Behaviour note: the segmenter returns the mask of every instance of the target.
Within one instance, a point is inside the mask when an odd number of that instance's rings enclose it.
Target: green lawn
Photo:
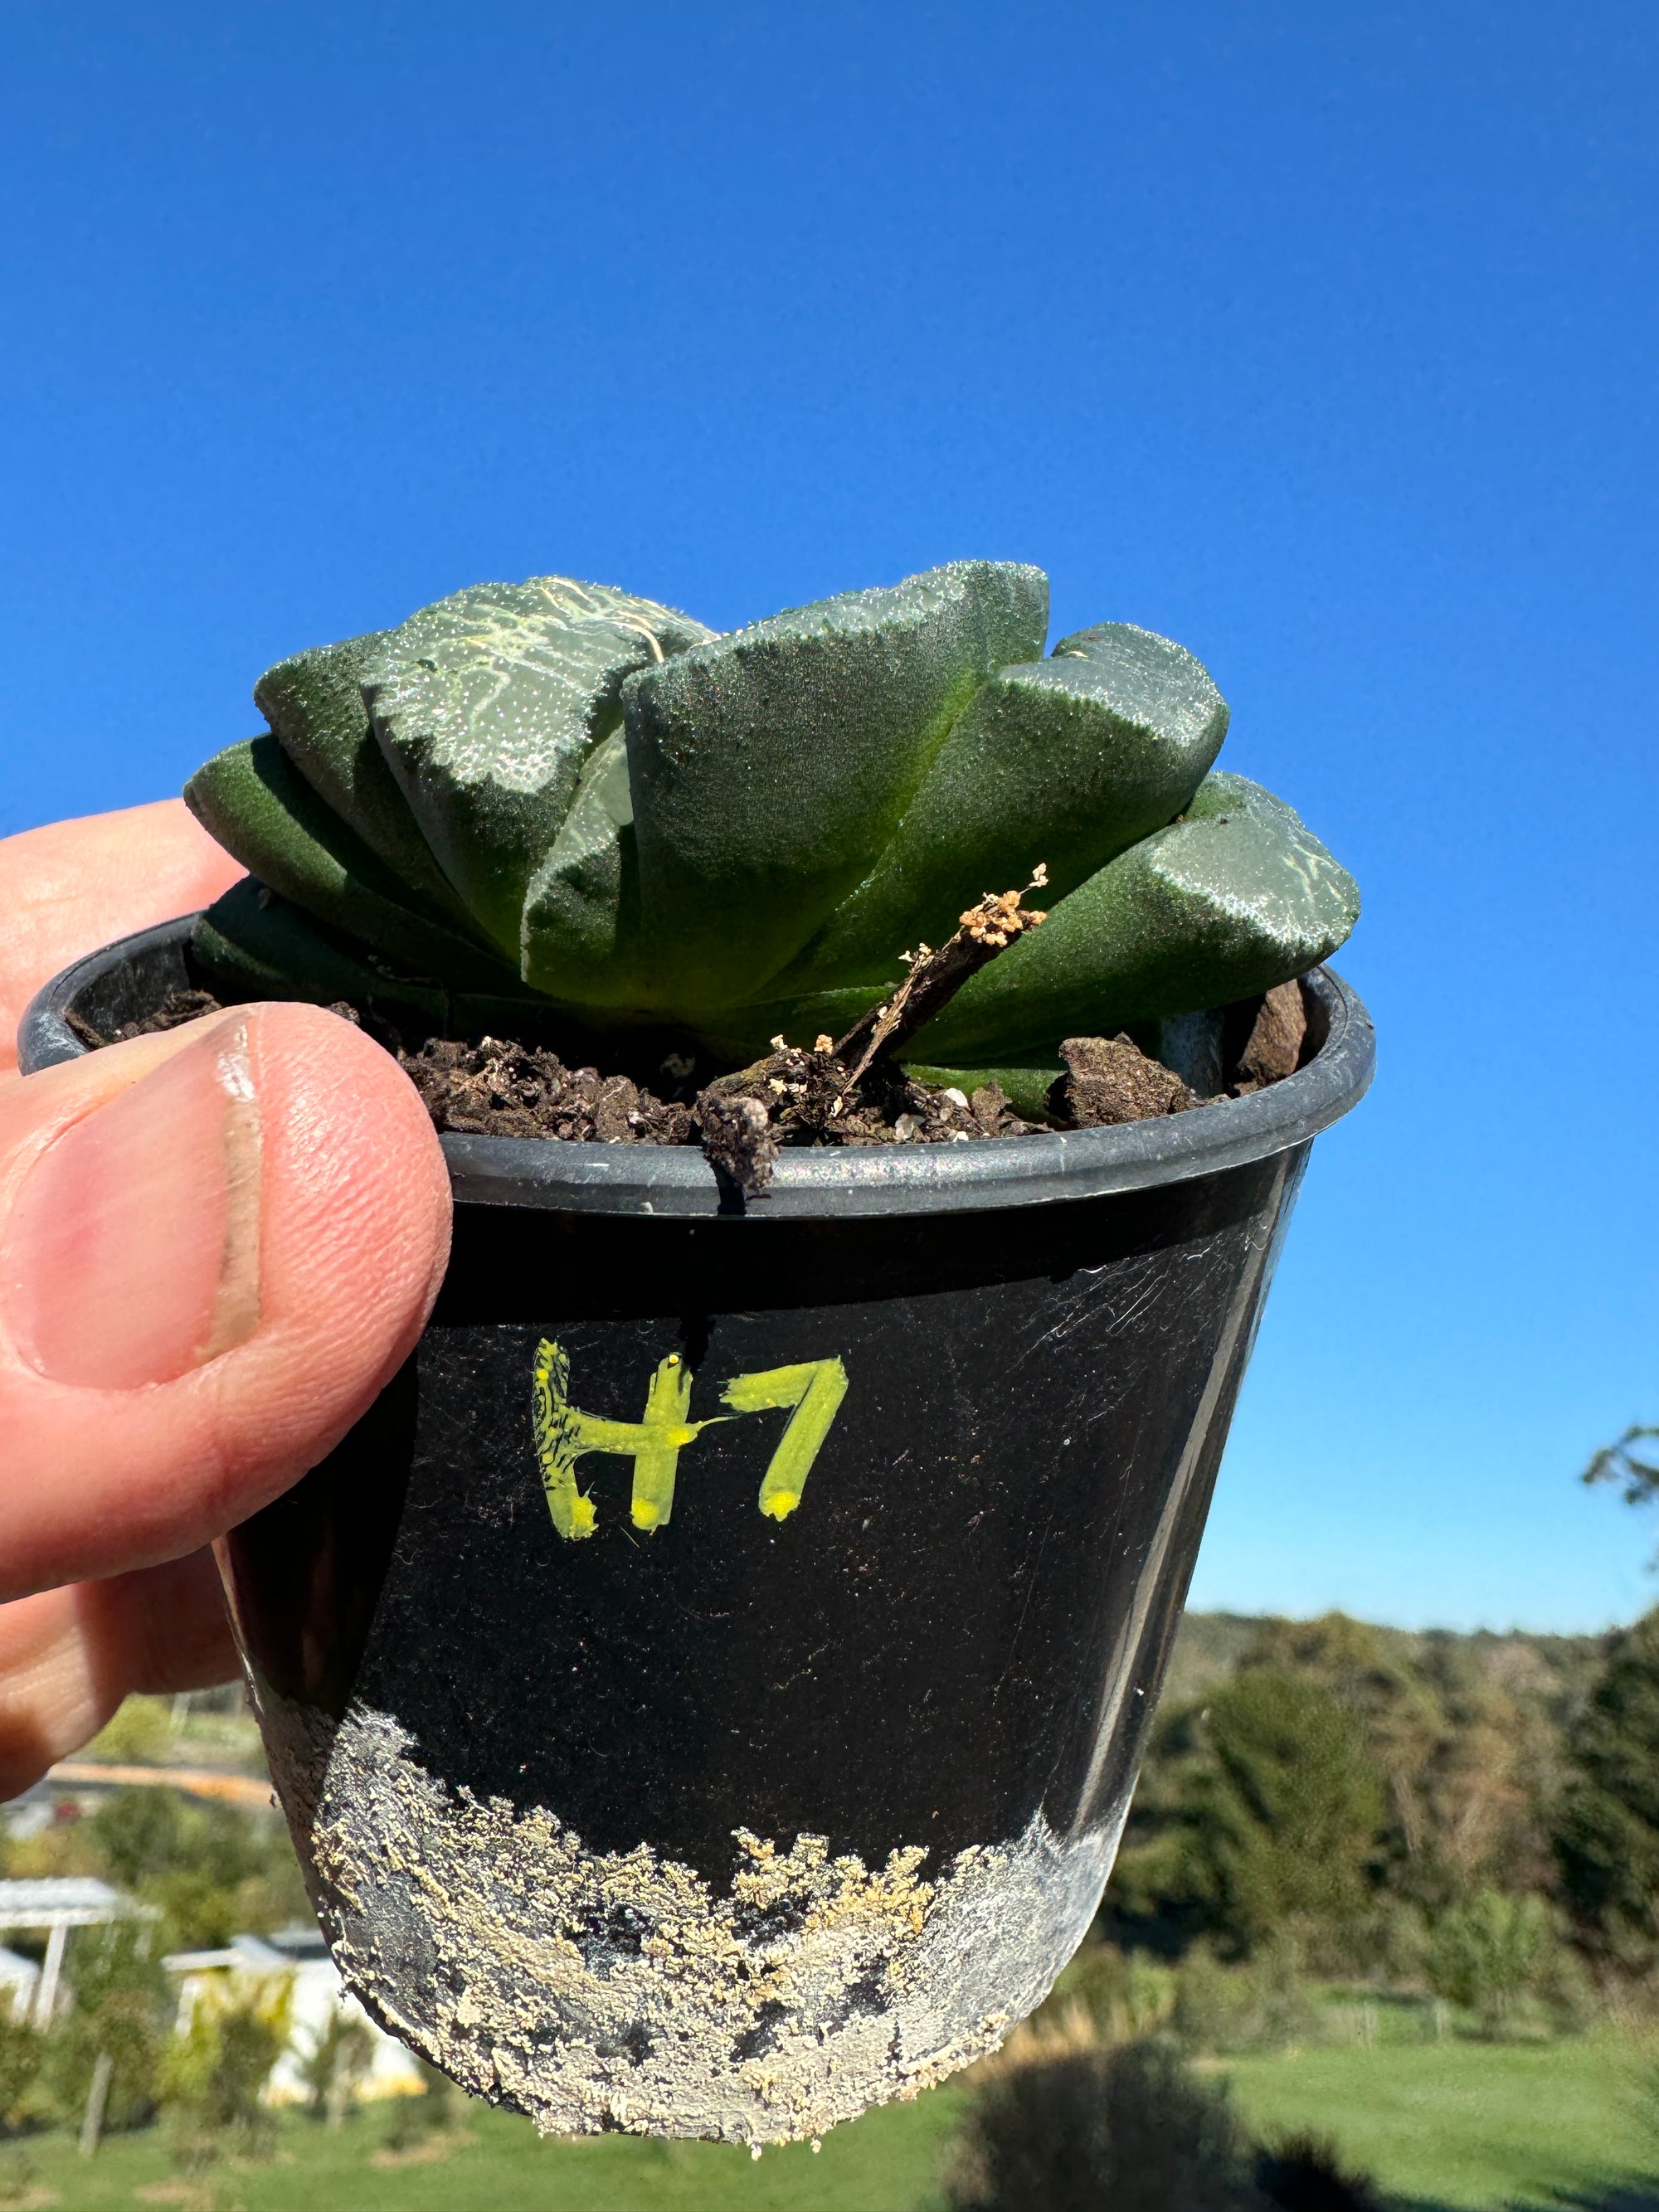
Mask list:
[[[470,2142],[437,2160],[388,2164],[373,2156],[386,2132],[386,2107],[368,2108],[335,2134],[299,2118],[282,2121],[275,2160],[220,2168],[193,2195],[172,2166],[165,2129],[107,2139],[90,2161],[79,2158],[71,2138],[54,2134],[0,2148],[0,2208],[59,2203],[69,2212],[134,2212],[137,2205],[166,2203],[180,2212],[935,2212],[941,2203],[934,2180],[943,2141],[953,2124],[960,2094],[947,2088],[911,2105],[892,2106],[834,2131],[816,2155],[805,2145],[767,2151],[757,2162],[742,2150],[702,2143],[665,2144],[616,2137],[542,2143],[527,2123],[477,2107],[465,2119]]]
[[[1371,2049],[1313,2050],[1226,2062],[1240,2112],[1259,2133],[1307,2127],[1334,2137],[1347,2157],[1406,2203],[1453,2208],[1538,2207],[1584,2202],[1659,2173],[1659,2097],[1650,2095],[1650,2120],[1644,2120],[1640,2059],[1629,2039],[1609,2032],[1594,2038],[1553,2045],[1498,2046],[1468,2041]]]
[[[0,2209],[59,2203],[69,2212],[170,2203],[180,2212],[942,2212],[936,2175],[963,2094],[950,2087],[834,2131],[817,2156],[801,2145],[751,2160],[742,2151],[701,2144],[662,2145],[620,2137],[542,2144],[526,2123],[477,2107],[468,2112],[463,2144],[428,2161],[377,2160],[390,2117],[384,2105],[358,2114],[337,2134],[285,2117],[274,2160],[222,2167],[193,2195],[172,2166],[165,2129],[108,2140],[89,2162],[60,2134],[0,2147]],[[1595,2203],[1659,2172],[1659,2135],[1644,2121],[1640,2059],[1630,2041],[1613,2034],[1554,2045],[1496,2047],[1469,2042],[1319,2050],[1225,2062],[1240,2112],[1259,2133],[1310,2127],[1335,2138],[1350,2160],[1376,2176],[1395,2204],[1424,2212],[1541,2212]]]

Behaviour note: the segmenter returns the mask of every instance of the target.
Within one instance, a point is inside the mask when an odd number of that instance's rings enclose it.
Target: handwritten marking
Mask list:
[[[630,1514],[634,1527],[647,1533],[667,1524],[672,1517],[680,1452],[709,1426],[749,1413],[788,1409],[791,1415],[761,1481],[757,1504],[761,1513],[781,1522],[799,1507],[809,1474],[847,1392],[848,1377],[838,1357],[732,1377],[720,1394],[732,1413],[693,1422],[688,1417],[694,1376],[675,1353],[659,1362],[647,1387],[644,1413],[637,1424],[591,1416],[569,1402],[569,1357],[560,1345],[544,1339],[538,1347],[532,1370],[532,1417],[534,1440],[553,1525],[566,1540],[585,1540],[597,1530],[596,1510],[592,1499],[576,1486],[576,1462],[587,1453],[608,1453],[634,1459]]]
[[[722,1390],[722,1401],[739,1414],[788,1407],[794,1409],[760,1485],[757,1503],[760,1512],[781,1522],[799,1505],[807,1477],[847,1392],[848,1380],[843,1363],[837,1356],[732,1378]]]

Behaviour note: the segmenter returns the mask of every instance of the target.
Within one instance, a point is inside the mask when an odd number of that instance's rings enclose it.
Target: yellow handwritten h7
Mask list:
[[[591,1537],[596,1528],[595,1505],[576,1486],[575,1462],[586,1453],[611,1453],[635,1460],[630,1514],[635,1527],[647,1531],[666,1525],[672,1517],[679,1453],[708,1426],[738,1415],[787,1408],[792,1414],[761,1482],[757,1503],[760,1512],[781,1522],[799,1505],[808,1475],[848,1387],[843,1363],[837,1357],[733,1377],[721,1394],[733,1413],[693,1423],[687,1419],[694,1376],[674,1353],[659,1362],[648,1385],[643,1416],[636,1424],[591,1416],[568,1401],[569,1358],[561,1346],[544,1339],[538,1347],[532,1374],[533,1434],[551,1518],[560,1535],[572,1541]]]

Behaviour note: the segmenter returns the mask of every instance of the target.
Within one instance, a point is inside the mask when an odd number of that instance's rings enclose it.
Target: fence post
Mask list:
[[[58,1919],[51,1924],[46,1950],[36,1995],[35,2025],[43,2032],[50,2028],[56,2005],[66,1941],[67,1927],[65,1922]]]
[[[78,2144],[79,2153],[82,2157],[91,2157],[98,2148],[113,2069],[113,2060],[110,2054],[100,2051],[95,2060]]]

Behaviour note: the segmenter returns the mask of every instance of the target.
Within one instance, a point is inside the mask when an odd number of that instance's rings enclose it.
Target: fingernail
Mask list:
[[[64,1133],[28,1170],[0,1240],[0,1314],[20,1354],[45,1378],[69,1384],[125,1389],[170,1381],[246,1340],[258,1324],[259,1121],[245,1018],[221,1024]]]

